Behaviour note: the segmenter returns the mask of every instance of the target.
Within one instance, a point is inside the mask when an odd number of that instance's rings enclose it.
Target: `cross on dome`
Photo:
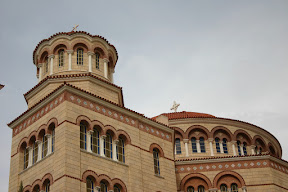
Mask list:
[[[75,32],[79,26],[80,25],[75,25],[75,27],[73,27],[72,32]]]
[[[174,110],[174,112],[177,112],[177,108],[181,105],[179,104],[177,104],[175,100],[173,104],[173,105],[170,110]]]

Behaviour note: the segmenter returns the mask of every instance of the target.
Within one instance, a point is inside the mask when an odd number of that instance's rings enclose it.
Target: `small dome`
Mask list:
[[[182,111],[182,112],[165,113],[161,114],[162,115],[166,116],[170,120],[177,119],[194,118],[216,118],[215,116],[208,114],[203,113],[191,112]],[[158,116],[154,117],[151,119],[156,119]]]

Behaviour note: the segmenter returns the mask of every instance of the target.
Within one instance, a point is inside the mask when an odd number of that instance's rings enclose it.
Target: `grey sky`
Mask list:
[[[174,100],[181,103],[180,110],[210,113],[216,116],[243,120],[260,126],[272,133],[281,143],[283,150],[283,159],[288,160],[288,130],[287,126],[288,70],[288,1],[284,0],[270,1],[261,0],[249,1],[165,1],[73,1],[9,1],[0,0],[0,58],[0,84],[6,85],[0,92],[0,146],[2,154],[0,161],[0,191],[7,191],[9,170],[11,130],[5,125],[27,109],[23,94],[37,84],[36,69],[32,62],[32,54],[35,47],[41,40],[48,37],[57,32],[70,31],[75,24],[80,24],[79,30],[103,36],[117,48],[119,55],[115,76],[115,83],[123,87],[125,106],[150,117],[164,112],[168,112]]]

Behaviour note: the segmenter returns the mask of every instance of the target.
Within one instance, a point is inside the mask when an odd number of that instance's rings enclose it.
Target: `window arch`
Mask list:
[[[220,187],[220,191],[223,192],[228,192],[228,189],[226,184],[221,184]]]
[[[87,124],[83,122],[81,122],[80,125],[80,147],[81,149],[85,149],[86,151],[87,147],[87,142],[86,144],[87,140]]]
[[[48,139],[46,135],[43,135],[42,142],[42,158],[46,157],[48,153]]]
[[[112,136],[108,133],[107,132],[106,137],[104,143],[104,153],[106,157],[111,158],[112,158]]]
[[[48,71],[48,57],[46,57],[45,60],[45,73],[49,72]]]
[[[220,142],[219,138],[215,138],[216,149],[217,153],[218,153],[222,152],[220,150],[220,145],[219,140]]]
[[[94,192],[94,184],[93,180],[89,177],[87,177],[86,182],[86,186],[87,192]]]
[[[60,51],[59,49],[58,55],[58,59],[59,67],[63,67],[64,65],[64,51],[62,48]]]
[[[181,139],[177,138],[175,140],[175,146],[176,154],[181,154],[181,145],[180,140]]]
[[[238,192],[238,188],[237,184],[233,183],[231,186],[231,192]]]
[[[25,170],[28,166],[29,156],[29,149],[27,146],[24,150],[24,168]]]
[[[44,188],[45,192],[50,192],[50,181],[48,180],[46,184],[45,183]]]
[[[159,150],[155,148],[153,150],[154,167],[154,172],[156,175],[160,175],[160,170],[159,155]]]
[[[243,149],[244,155],[247,155],[247,143],[245,141],[243,144]]]
[[[117,159],[121,162],[125,162],[125,145],[124,138],[123,140],[120,136],[119,138],[119,141],[117,145]]]
[[[202,138],[201,136],[199,140],[201,153],[205,153],[206,152],[205,147],[205,142],[203,136]]]
[[[223,149],[224,153],[228,154],[227,140],[226,138],[223,138]]]
[[[78,48],[77,51],[77,65],[83,65],[83,52],[84,52],[82,48]]]
[[[205,190],[204,186],[200,185],[199,187],[198,185],[198,192],[205,192]]]
[[[99,62],[100,54],[99,53],[95,53],[95,62],[96,66],[95,64],[97,70],[98,69],[101,68],[99,66]]]
[[[193,153],[197,153],[197,151],[196,138],[194,137],[191,138],[192,151]]]
[[[40,192],[40,188],[39,185],[37,185],[33,188],[33,192]]]
[[[239,141],[237,141],[237,145],[238,151],[239,156],[241,156],[241,142]]]
[[[187,188],[187,192],[194,192],[194,187],[190,186]]]
[[[109,192],[107,191],[108,189],[107,184],[105,182],[101,182],[100,185],[100,192]]]
[[[116,185],[114,185],[114,192],[121,192],[120,186],[119,188],[117,185]]]
[[[95,128],[93,128],[93,134],[91,136],[91,148],[93,153],[100,154],[100,135],[99,131]]]

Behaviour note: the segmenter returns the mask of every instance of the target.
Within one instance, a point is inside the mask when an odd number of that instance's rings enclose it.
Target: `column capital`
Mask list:
[[[256,146],[254,145],[250,145],[251,148],[255,149]]]
[[[33,148],[31,146],[27,146],[26,148],[27,150],[31,150]]]
[[[108,63],[109,61],[109,59],[107,58],[103,58],[103,61]]]
[[[88,51],[87,53],[88,57],[90,54],[91,56],[95,54],[94,52]]]
[[[196,140],[196,143],[200,143],[200,140]]]
[[[113,140],[114,145],[115,144],[118,144],[119,142],[119,140]]]
[[[55,58],[55,56],[56,55],[52,54],[47,57],[49,58]]]
[[[212,188],[207,190],[210,192],[217,192],[219,190],[216,188]]]
[[[44,67],[44,63],[39,63],[38,66],[40,69],[43,65]]]
[[[53,135],[50,134],[46,134],[45,137],[49,138]]]
[[[233,140],[229,142],[233,143],[231,144],[236,144],[238,142],[234,140]]]
[[[214,138],[208,138],[209,143],[210,142],[213,142],[214,140]]]
[[[37,140],[35,141],[38,145],[42,143],[42,141],[41,140]]]
[[[99,136],[103,139],[104,139],[108,136],[104,135]]]
[[[184,144],[185,143],[189,143],[189,139],[183,139]]]
[[[72,50],[67,50],[66,52],[69,54],[73,54],[74,51]]]
[[[94,132],[94,130],[89,130],[88,133],[92,135]]]

